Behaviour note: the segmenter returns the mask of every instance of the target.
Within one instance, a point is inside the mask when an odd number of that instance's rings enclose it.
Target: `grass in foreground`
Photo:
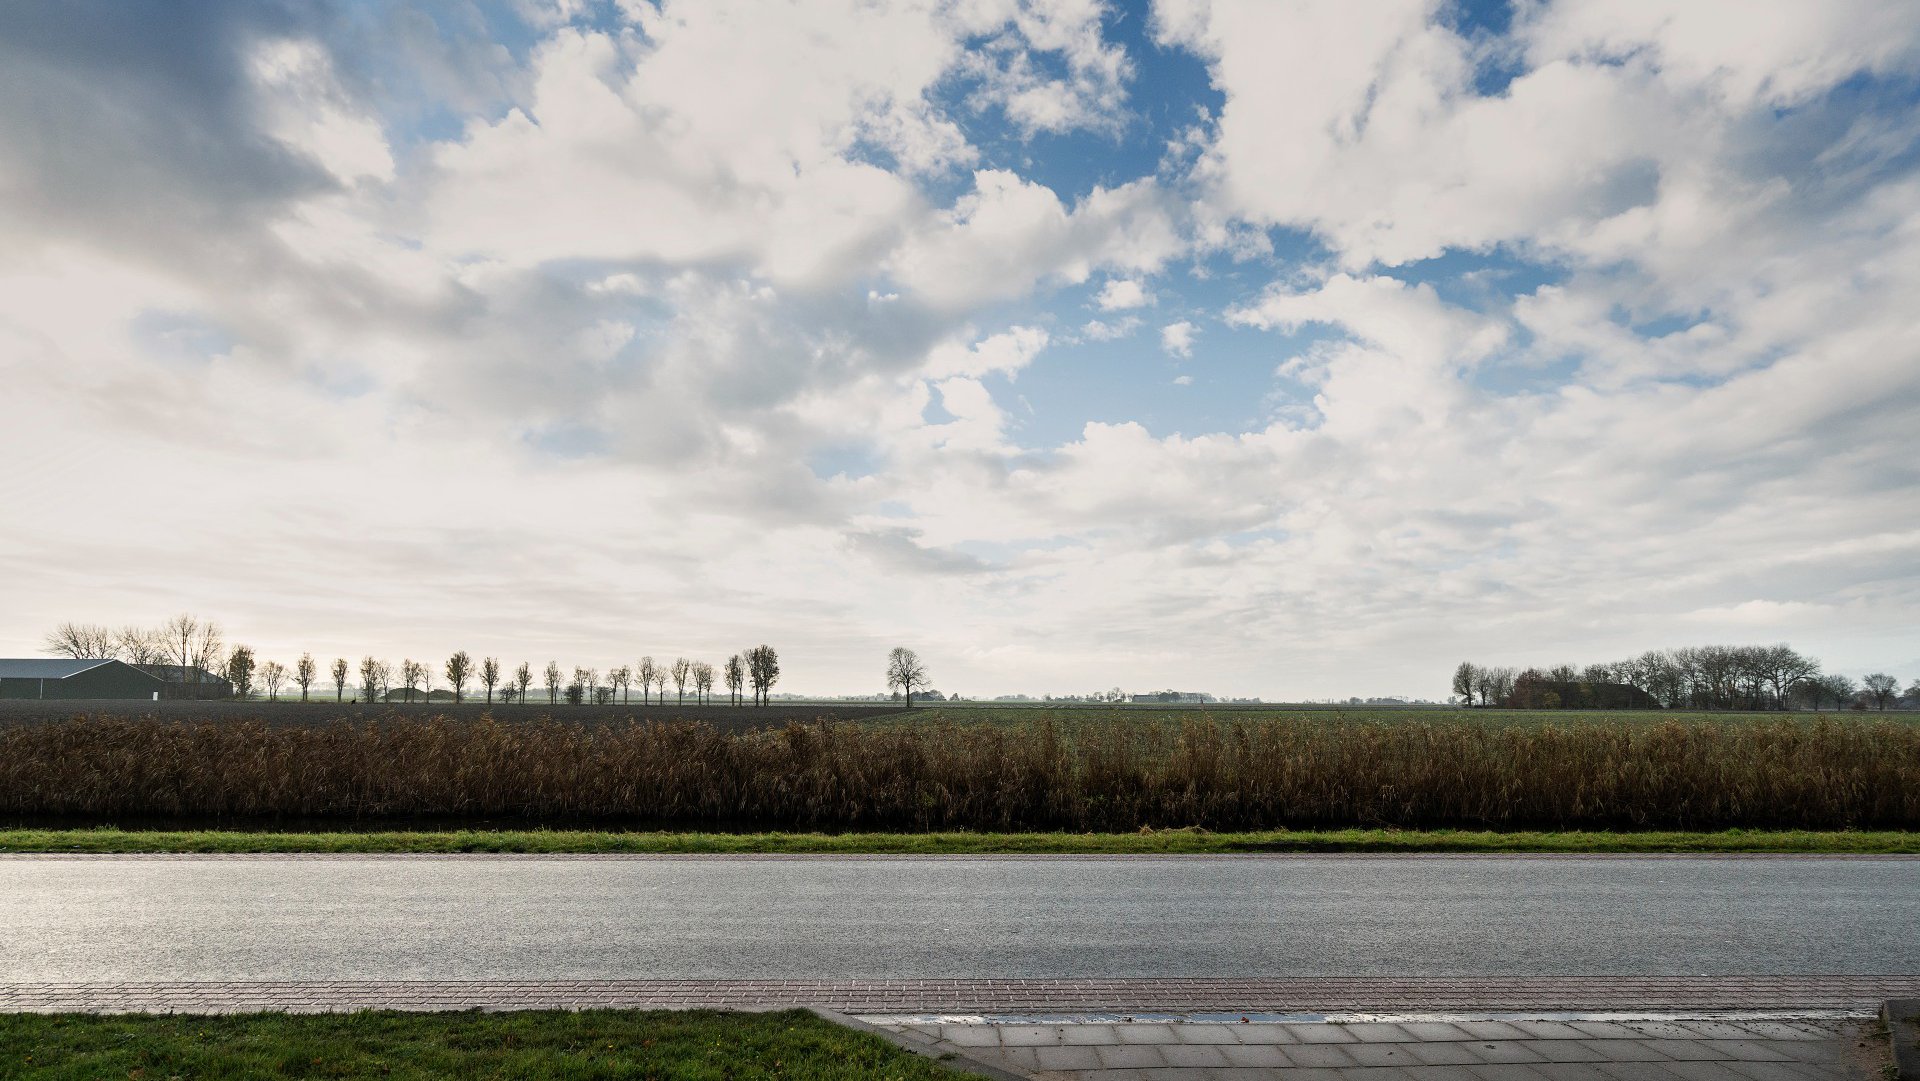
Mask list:
[[[949,1081],[962,1075],[893,1047],[874,1035],[845,1029],[803,1011],[748,1013],[595,1010],[492,1013],[421,1013],[375,1012],[327,1015],[0,1015],[0,1079],[164,1078],[464,1078],[671,1079],[688,1081],[769,1079],[879,1081]]]
[[[138,831],[105,828],[76,830],[0,830],[0,853],[462,853],[907,854],[1218,854],[1269,852],[1811,853],[1895,854],[1920,852],[1920,831],[1537,832],[1361,830],[1228,832],[1180,829],[1118,834],[1020,833],[746,833],[463,830],[370,832]]]

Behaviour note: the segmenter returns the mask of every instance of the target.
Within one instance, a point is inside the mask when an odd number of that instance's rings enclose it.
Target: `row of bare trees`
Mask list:
[[[629,704],[636,685],[641,692],[643,705],[665,702],[668,684],[673,684],[676,704],[710,704],[717,681],[726,687],[730,703],[742,703],[750,689],[755,704],[764,704],[780,674],[776,650],[765,644],[731,656],[720,666],[680,657],[666,663],[644,655],[636,665],[624,665],[606,670],[575,665],[570,672],[552,660],[537,674],[526,661],[508,671],[495,656],[476,661],[465,651],[457,651],[440,668],[455,702],[465,701],[469,684],[474,686],[488,704],[536,701],[536,685],[543,690],[548,704]],[[369,656],[362,659],[358,670],[362,692],[370,702],[400,692],[404,701],[431,700],[435,672],[431,665],[407,659],[396,669],[389,663]],[[345,660],[334,661],[337,696],[344,689]]]
[[[47,652],[80,659],[112,659],[143,666],[179,665],[183,682],[200,683],[204,673],[225,677],[237,697],[246,698],[260,690],[274,701],[298,688],[300,701],[308,701],[316,688],[324,689],[320,664],[306,652],[291,666],[257,657],[255,651],[242,643],[226,649],[218,624],[182,614],[158,628],[65,623],[48,633],[44,642]],[[673,684],[676,704],[711,702],[716,684],[724,685],[731,703],[743,703],[750,693],[755,704],[765,704],[780,676],[779,657],[773,646],[762,644],[733,655],[720,665],[679,656],[668,663],[645,655],[636,664],[602,671],[579,665],[566,672],[555,660],[539,674],[549,704],[627,704],[637,684],[644,705],[665,701],[668,685]],[[526,702],[534,693],[536,674],[528,662],[508,671],[495,656],[476,660],[463,649],[438,666],[409,658],[397,665],[367,655],[358,664],[359,696],[373,702],[398,692],[405,701],[431,701],[436,677],[442,675],[455,701],[464,701],[470,686],[484,692],[486,702]],[[357,673],[346,658],[335,658],[326,670],[338,701],[345,701],[349,677]]]
[[[1452,689],[1462,704],[1516,708],[1629,708],[1653,706],[1665,708],[1769,710],[1808,707],[1870,705],[1885,709],[1901,700],[1897,678],[1883,673],[1870,674],[1858,684],[1844,675],[1822,672],[1821,664],[1783,643],[1769,646],[1703,646],[1651,651],[1622,661],[1581,666],[1566,665],[1521,670],[1462,662],[1455,671]],[[1920,699],[1920,680],[1909,693]]]

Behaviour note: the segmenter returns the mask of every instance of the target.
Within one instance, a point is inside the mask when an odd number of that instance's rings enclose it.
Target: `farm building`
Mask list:
[[[1169,689],[1164,691],[1130,695],[1128,701],[1137,704],[1172,703],[1202,704],[1215,701],[1215,696],[1202,692],[1181,692]]]
[[[116,660],[89,659],[37,658],[33,659],[0,659],[0,699],[91,699],[156,700],[166,686],[161,679]]]
[[[141,671],[157,678],[165,685],[161,697],[168,699],[225,699],[233,696],[232,684],[225,678],[198,666],[183,666],[171,664],[143,664],[134,666]]]
[[[439,702],[453,702],[457,699],[453,691],[438,689],[430,692],[417,687],[410,691],[405,688],[389,689],[381,700],[391,703],[401,703],[416,702],[420,703]]]

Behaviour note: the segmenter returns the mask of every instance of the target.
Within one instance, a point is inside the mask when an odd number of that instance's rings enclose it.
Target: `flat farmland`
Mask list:
[[[762,707],[721,703],[706,705],[554,705],[543,702],[524,705],[487,704],[483,702],[385,703],[339,703],[332,701],[170,701],[0,700],[0,726],[72,721],[81,719],[181,723],[258,721],[271,726],[321,726],[341,722],[417,721],[438,718],[475,722],[487,716],[504,723],[552,721],[596,726],[659,723],[664,724],[697,723],[730,733],[782,727],[792,722],[875,720],[899,712],[898,706],[866,704],[775,704]]]

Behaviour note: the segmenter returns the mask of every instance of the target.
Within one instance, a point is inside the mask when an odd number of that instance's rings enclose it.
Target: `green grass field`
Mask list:
[[[0,1015],[0,1079],[59,1081],[101,1078],[164,1079],[379,1078],[403,1081],[449,1078],[586,1079],[674,1079],[678,1081],[955,1081],[963,1075],[900,1050],[874,1035],[847,1029],[803,1011],[756,1013],[591,1010],[559,1011],[428,1013],[370,1012],[324,1015]]]
[[[1536,832],[1356,830],[1231,832],[1178,829],[1119,834],[1022,833],[764,833],[536,831],[355,832],[146,831],[88,830],[0,830],[0,853],[468,853],[899,854],[1219,854],[1277,852],[1804,853],[1920,854],[1920,833],[1892,831]]]

